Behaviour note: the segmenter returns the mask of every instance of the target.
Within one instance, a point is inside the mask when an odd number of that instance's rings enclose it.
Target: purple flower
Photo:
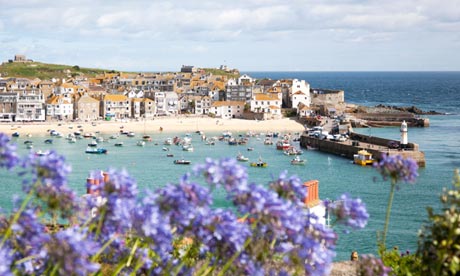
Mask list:
[[[0,167],[6,167],[7,169],[11,169],[15,167],[19,162],[19,158],[16,151],[17,147],[16,144],[14,144],[10,143],[10,138],[7,134],[3,133],[0,133]]]
[[[143,239],[143,241],[149,245],[151,250],[160,258],[157,263],[166,264],[169,260],[170,256],[170,252],[172,252],[172,231],[167,217],[162,216],[158,207],[155,202],[157,196],[146,190],[147,195],[140,204],[136,207],[134,212],[133,227],[137,236]],[[151,262],[145,264],[148,266]]]
[[[11,270],[11,266],[13,261],[13,254],[12,250],[7,246],[5,245],[0,248],[0,275],[5,276],[12,276],[14,275]]]
[[[192,221],[196,220],[199,215],[207,214],[210,210],[210,206],[212,203],[209,190],[196,183],[189,183],[187,174],[180,181],[180,183],[176,185],[171,185],[171,184],[156,191],[158,197],[156,201],[159,207],[161,212],[169,218],[172,227],[177,227],[178,234],[183,234]]]
[[[223,185],[228,192],[241,187],[246,187],[248,178],[246,168],[237,163],[236,159],[232,158],[224,158],[218,161],[210,158],[206,158],[206,163],[194,167],[194,172],[196,175],[203,174],[208,184],[213,185]]]
[[[394,183],[401,181],[403,181],[407,183],[411,183],[415,182],[418,175],[418,166],[414,159],[408,158],[404,158],[400,155],[396,155],[390,156],[384,155],[380,162],[374,163],[374,167],[378,170],[384,179],[390,178]]]
[[[243,245],[250,236],[251,232],[247,224],[239,222],[236,216],[232,212],[219,209],[217,209],[204,216],[200,216],[198,220],[193,225],[193,230],[191,231],[196,239],[202,243],[205,250],[212,253],[214,257],[224,261],[230,259],[235,254],[244,250]]]
[[[110,244],[104,252],[111,255],[111,260],[106,260],[109,262],[117,262],[119,258],[123,258],[129,251],[124,240],[125,234],[132,229],[134,212],[136,208],[137,183],[125,170],[117,171],[113,169],[109,169],[107,173],[93,172],[91,177],[97,180],[97,184],[89,188],[95,193],[86,196],[86,202],[91,213],[92,225],[98,226],[90,229],[94,235],[94,239],[103,244],[112,239]]]
[[[300,179],[296,176],[287,177],[287,171],[283,171],[277,180],[270,183],[270,188],[276,192],[280,197],[290,200],[297,203],[303,203],[303,202],[307,195],[307,190]]]
[[[26,176],[28,172],[31,179],[25,179],[23,188],[27,193],[32,189],[34,189],[35,195],[46,204],[50,211],[55,212],[60,212],[62,218],[70,218],[78,208],[77,196],[74,191],[69,188],[67,184],[67,177],[71,171],[71,167],[65,163],[65,157],[58,155],[55,151],[51,151],[47,156],[37,156],[31,153],[22,163],[22,167],[26,169],[19,174]]]
[[[350,198],[349,194],[343,194],[337,200],[328,205],[330,211],[336,218],[338,223],[340,223],[350,227],[354,229],[361,229],[365,227],[367,223],[369,216],[364,203],[359,198],[355,199]]]
[[[45,244],[49,241],[50,237],[46,230],[45,226],[39,222],[37,215],[37,211],[32,209],[26,209],[21,214],[16,223],[12,225],[13,234],[11,237],[12,244],[15,244],[15,258],[16,260],[35,255],[42,257],[33,259],[23,263],[17,268],[19,269],[27,274],[39,274],[43,268],[43,260],[46,255]],[[37,260],[41,259],[41,261]]]
[[[91,262],[91,257],[99,250],[99,246],[89,238],[83,229],[77,228],[68,228],[68,229],[60,231],[53,235],[47,246],[49,260],[49,264],[53,267],[58,267],[58,275],[87,275],[95,272],[99,270],[100,265],[96,263]]]
[[[377,258],[372,255],[363,255],[360,260],[359,263],[359,275],[368,276],[387,276],[392,271],[391,268],[385,266],[382,261],[381,259]]]

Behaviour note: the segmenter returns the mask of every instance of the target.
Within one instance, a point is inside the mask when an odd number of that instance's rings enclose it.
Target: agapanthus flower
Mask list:
[[[359,261],[359,275],[368,276],[385,276],[390,275],[391,269],[391,268],[385,266],[380,258],[376,258],[375,256],[371,255],[362,255],[360,260]]]
[[[54,151],[50,151],[49,155],[41,156],[37,156],[32,153],[21,163],[24,170],[19,174],[25,177],[23,186],[24,191],[28,193],[32,188],[37,197],[46,204],[50,211],[55,212],[59,212],[63,218],[68,218],[74,214],[78,207],[77,197],[75,192],[68,187],[68,176],[71,171],[71,166],[65,163],[65,158],[59,155]],[[25,178],[30,177],[29,179]]]
[[[29,208],[21,212],[21,213],[17,221],[12,226],[13,233],[11,237],[15,246],[15,259],[21,259],[30,256],[37,256],[37,257],[22,263],[18,268],[19,270],[24,272],[27,274],[39,274],[43,267],[43,263],[42,259],[46,256],[45,244],[49,241],[50,237],[46,230],[46,228],[39,220],[37,216],[37,210]]]
[[[55,233],[47,244],[48,258],[48,264],[54,268],[57,267],[57,271],[59,275],[88,275],[99,270],[100,265],[91,261],[91,257],[100,249],[99,245],[87,237],[87,233],[82,228],[69,228]]]
[[[0,167],[6,167],[4,168],[10,169],[14,168],[19,162],[19,157],[17,153],[17,145],[10,142],[10,138],[7,134],[3,133],[0,133]]]
[[[389,178],[395,183],[402,181],[407,183],[411,183],[415,182],[418,175],[418,166],[415,160],[411,158],[405,158],[400,155],[394,155],[390,156],[384,155],[383,156],[379,163],[374,163],[374,166],[380,173],[385,180]]]
[[[243,245],[250,236],[251,232],[249,227],[247,224],[239,222],[236,216],[232,212],[219,209],[215,209],[205,216],[201,216],[193,223],[191,232],[196,239],[201,242],[206,251],[212,253],[214,257],[224,261],[230,259],[231,257],[244,249]]]
[[[278,179],[270,183],[270,188],[273,190],[281,197],[294,202],[303,204],[303,202],[307,195],[307,190],[300,179],[296,176],[288,177],[288,172],[285,170],[280,174]]]
[[[91,212],[91,216],[92,225],[97,227],[91,228],[91,232],[94,236],[94,239],[101,244],[109,243],[104,252],[112,257],[104,261],[111,263],[115,263],[129,254],[129,248],[127,248],[124,240],[125,236],[132,228],[133,222],[134,211],[136,207],[137,200],[136,196],[138,192],[136,181],[125,170],[119,171],[110,168],[104,175],[100,172],[93,172],[91,176],[97,180],[97,184],[89,189],[96,192],[85,196],[87,207]]]
[[[13,253],[9,246],[5,245],[0,248],[0,275],[5,276],[12,276],[14,275],[11,270],[11,266],[13,262]]]
[[[209,190],[201,185],[194,183],[189,183],[187,174],[181,178],[181,179],[179,184],[175,185],[170,184],[156,191],[158,197],[156,201],[160,209],[160,211],[168,217],[172,227],[177,227],[178,234],[183,234],[186,229],[191,223],[194,220],[200,215],[206,214],[209,212],[212,201]]]
[[[198,165],[194,167],[194,173],[197,175],[203,174],[208,184],[213,185],[223,185],[226,190],[229,191],[243,187],[247,185],[248,176],[247,173],[246,168],[237,163],[236,159],[232,158],[224,158],[220,160],[214,160],[210,158],[206,158],[205,164]]]
[[[162,215],[155,201],[157,196],[149,191],[146,191],[147,195],[143,199],[142,204],[140,204],[135,208],[133,220],[133,229],[138,237],[142,238],[144,242],[148,244],[151,250],[156,253],[160,260],[158,263],[167,264],[170,257],[170,252],[172,252],[172,242],[173,238],[171,229],[168,218]],[[146,267],[150,263],[145,263]]]
[[[346,192],[345,194],[341,195],[337,200],[328,205],[329,210],[336,218],[338,223],[340,223],[350,227],[354,229],[361,229],[365,227],[367,223],[369,215],[364,204],[360,198],[355,199],[351,198]]]

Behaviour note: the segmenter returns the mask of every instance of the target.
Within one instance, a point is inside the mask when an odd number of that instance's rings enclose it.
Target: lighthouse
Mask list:
[[[408,131],[407,124],[404,119],[401,125],[400,130],[401,134],[400,143],[400,147],[403,148],[407,148],[408,140]]]

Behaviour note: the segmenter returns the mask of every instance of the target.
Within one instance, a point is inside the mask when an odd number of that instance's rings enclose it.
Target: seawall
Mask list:
[[[310,148],[314,148],[320,151],[337,155],[351,159],[360,149],[365,149],[373,155],[374,159],[379,160],[381,159],[383,155],[401,155],[406,158],[413,158],[421,168],[426,166],[425,156],[424,152],[420,151],[418,144],[410,143],[404,148],[399,147],[399,142],[394,140],[354,133],[350,133],[348,140],[343,142],[327,140],[328,139],[320,139],[303,134],[300,139],[300,143],[301,147],[309,149]]]

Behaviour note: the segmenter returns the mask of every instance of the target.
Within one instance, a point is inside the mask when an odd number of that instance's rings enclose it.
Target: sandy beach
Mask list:
[[[52,129],[57,131],[65,135],[74,131],[79,130],[83,133],[90,133],[98,132],[106,134],[118,133],[122,129],[126,131],[132,131],[136,133],[145,133],[150,135],[161,132],[193,132],[197,131],[210,132],[218,132],[231,131],[246,132],[250,131],[257,132],[300,132],[304,130],[304,126],[292,119],[285,118],[278,120],[269,120],[259,121],[239,119],[226,119],[203,117],[195,117],[177,116],[175,117],[165,117],[143,120],[104,121],[88,122],[54,122],[32,123],[23,123],[13,122],[0,124],[0,131],[9,134],[17,132],[21,135],[34,134],[45,134]]]

